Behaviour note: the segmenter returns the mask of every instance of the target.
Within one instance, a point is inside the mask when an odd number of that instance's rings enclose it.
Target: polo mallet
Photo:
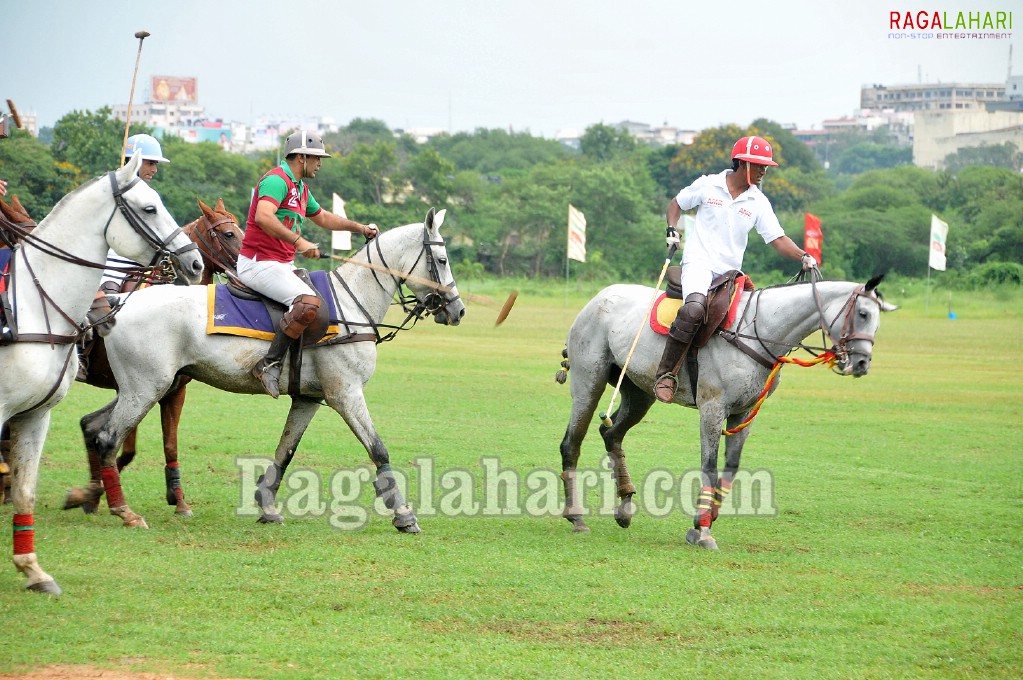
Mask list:
[[[11,99],[7,99],[6,102],[8,106],[11,116],[14,122],[16,128],[21,129],[22,127],[21,119],[13,102]]]
[[[137,31],[134,35],[139,41],[137,56],[136,61],[127,108],[126,123],[122,147],[120,167],[123,167],[126,161],[125,148],[128,140],[133,99],[142,48],[142,44],[145,38],[151,35],[148,31]]]
[[[517,298],[517,291],[513,290],[509,295],[499,313],[495,322],[495,327],[500,326],[507,318]]]
[[[0,114],[0,138],[9,137],[12,133],[14,128],[22,128],[21,120],[18,114],[16,107],[11,99],[7,99],[6,102],[10,111],[10,115]]]
[[[662,267],[661,271],[654,289],[654,293],[634,337],[606,411],[599,414],[602,423],[607,427],[613,426],[610,415],[613,411],[614,403],[619,394],[621,385],[644,326],[648,323],[654,305],[660,293],[660,287],[672,259],[676,251],[676,245],[672,244]]]

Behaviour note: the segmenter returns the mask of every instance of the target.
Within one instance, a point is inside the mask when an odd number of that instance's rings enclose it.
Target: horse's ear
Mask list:
[[[426,215],[424,221],[424,225],[428,231],[430,229],[433,227],[433,223],[435,216],[435,210],[431,207]]]
[[[218,198],[218,199],[213,209],[217,212],[227,212],[225,205],[222,198]]]
[[[883,296],[877,287],[885,277],[885,273],[881,273],[869,279],[865,286],[866,292],[873,293],[879,305],[880,309],[884,312],[888,312],[897,310],[899,306],[886,302],[883,298]]]
[[[142,153],[136,153],[129,159],[123,167],[116,171],[116,176],[118,181],[118,185],[122,186],[128,183],[132,178],[137,176],[139,170],[142,164]]]
[[[197,196],[197,202],[199,207],[203,214],[208,216],[212,214],[214,211],[199,198]]]
[[[444,221],[446,214],[446,209],[442,209],[436,213],[433,220],[433,226],[439,230]]]
[[[865,290],[868,292],[874,291],[884,278],[886,273],[880,273],[869,279],[865,286]]]
[[[30,217],[26,210],[21,203],[17,194],[12,194],[10,204],[12,209],[18,213],[19,213],[30,219]]]

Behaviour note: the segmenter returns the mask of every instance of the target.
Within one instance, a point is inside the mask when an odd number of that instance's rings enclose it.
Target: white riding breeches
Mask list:
[[[236,269],[239,280],[252,289],[282,304],[290,306],[299,295],[316,295],[315,291],[293,273],[296,268],[292,262],[258,261],[239,255]]]
[[[706,296],[716,273],[707,268],[696,263],[691,262],[682,266],[680,277],[684,297],[688,297],[691,293],[700,293]]]

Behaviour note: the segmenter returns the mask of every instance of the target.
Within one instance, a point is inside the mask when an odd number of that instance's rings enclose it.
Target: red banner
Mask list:
[[[813,214],[805,213],[804,245],[803,249],[814,257],[819,264],[823,264],[822,252],[823,250],[823,236],[821,228],[821,220]]]

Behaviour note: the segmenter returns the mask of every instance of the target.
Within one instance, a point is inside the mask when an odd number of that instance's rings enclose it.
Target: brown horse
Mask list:
[[[204,266],[203,276],[198,285],[211,284],[215,273],[234,273],[243,234],[234,215],[226,210],[221,199],[211,208],[198,199],[203,216],[181,228],[198,246],[203,258]],[[173,388],[159,401],[165,459],[166,498],[168,505],[175,506],[175,513],[182,516],[191,516],[192,512],[184,497],[178,464],[178,428],[185,398],[186,386],[191,379],[186,376],[179,376]],[[89,452],[90,481],[86,487],[72,489],[66,498],[64,509],[80,507],[87,513],[95,513],[103,491],[99,462],[91,448]],[[108,362],[102,338],[97,335],[95,345],[91,350],[86,381],[89,385],[116,390],[117,386]],[[122,469],[135,459],[137,430],[132,430],[127,437],[117,461],[118,469]],[[129,293],[138,286],[138,281],[126,280],[122,287],[122,293]]]
[[[9,465],[6,461],[9,456],[10,450],[9,432],[6,424],[1,424],[0,429],[0,502],[10,503],[11,499],[8,491],[11,481]],[[12,194],[10,204],[0,198],[0,212],[5,220],[30,231],[37,226],[20,202],[17,194]],[[0,242],[0,276],[6,269],[9,258],[10,251],[6,243]],[[0,292],[4,287],[0,285]]]

